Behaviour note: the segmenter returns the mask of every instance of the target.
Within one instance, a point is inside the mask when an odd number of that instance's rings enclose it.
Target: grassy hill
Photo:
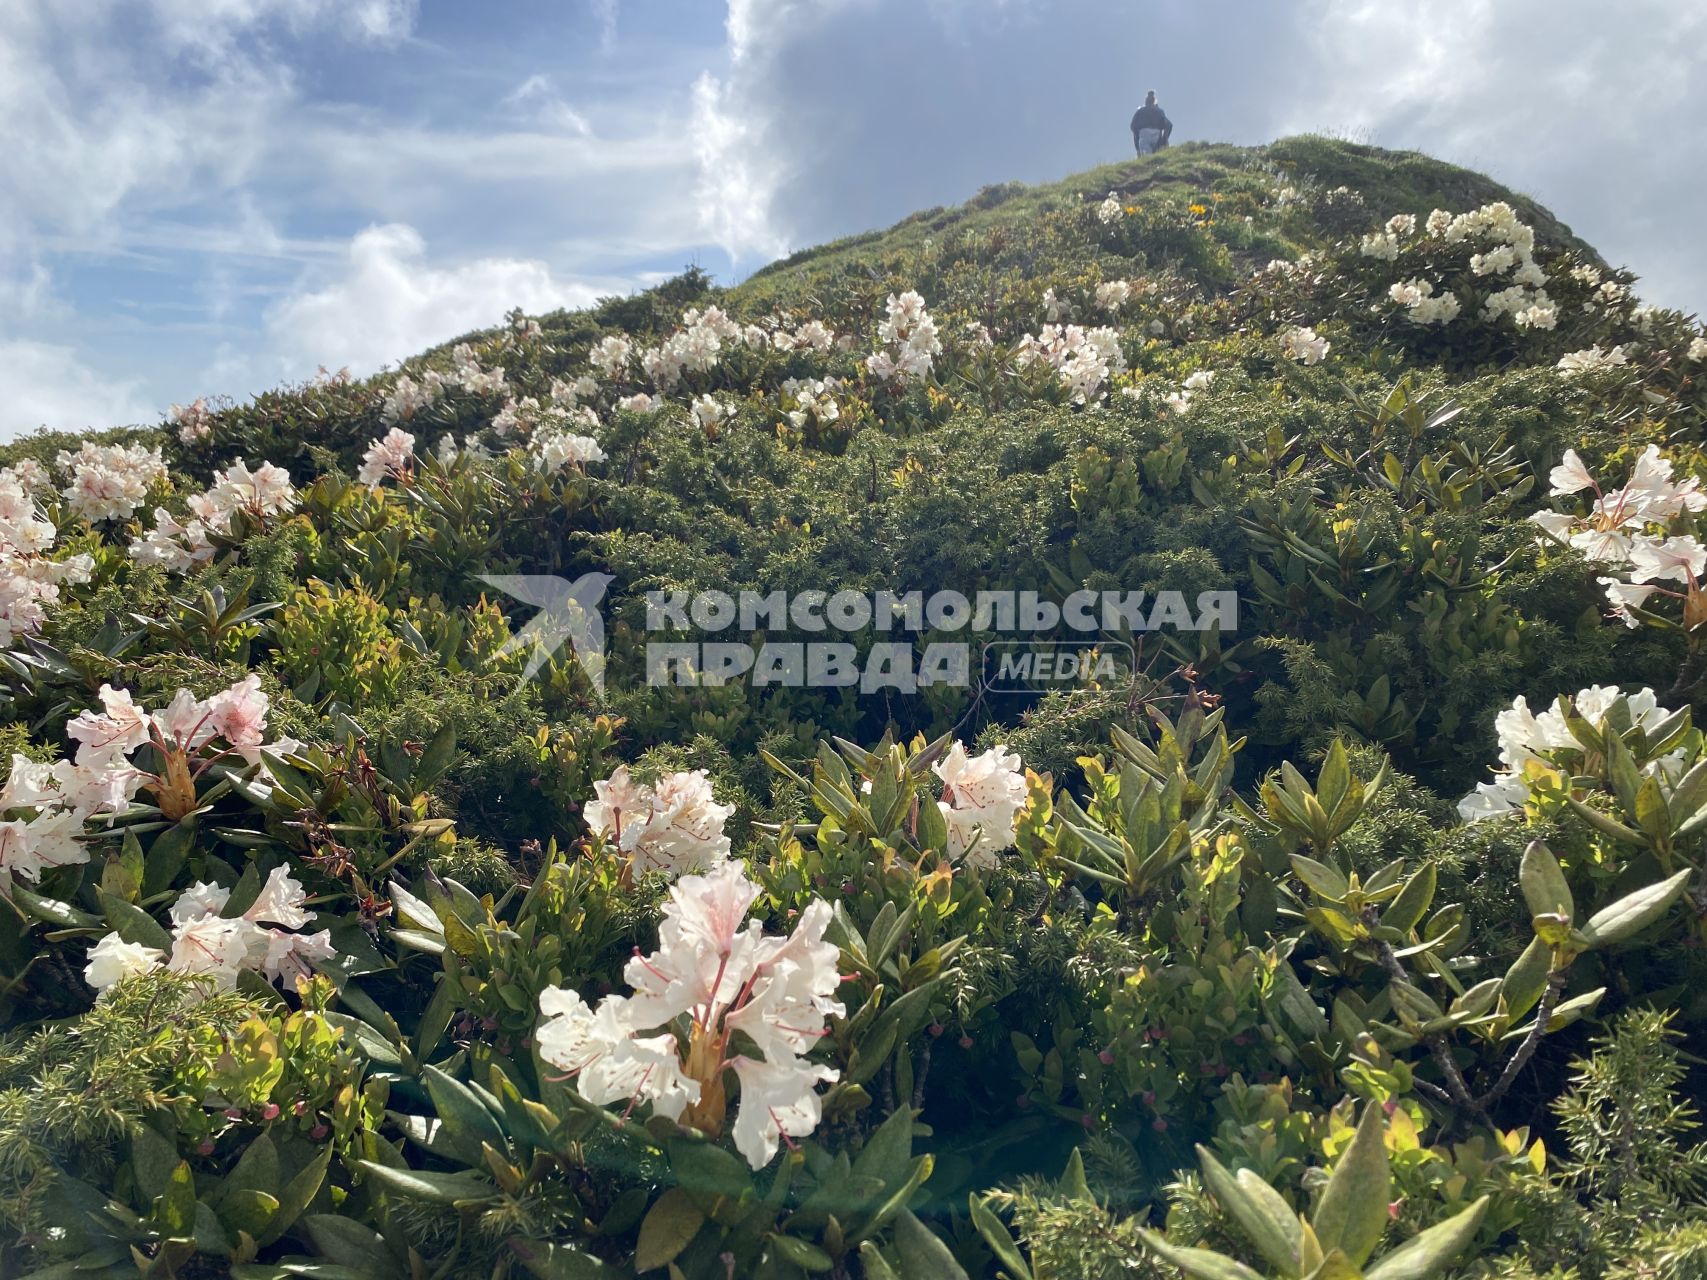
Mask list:
[[[946,1276],[1689,1277],[1707,1254],[1688,1099],[1699,1093],[1707,907],[1707,747],[1691,716],[1703,698],[1703,334],[1695,318],[1655,309],[1554,215],[1486,178],[1424,157],[1309,136],[1254,149],[1188,144],[1034,189],[1014,184],[777,262],[730,289],[691,271],[650,291],[471,333],[368,380],[335,376],[89,438],[41,435],[0,448],[0,730],[13,761],[0,815],[0,1274],[200,1276]],[[1006,650],[1086,656],[1065,678],[999,673]],[[601,631],[541,606],[579,581]]]

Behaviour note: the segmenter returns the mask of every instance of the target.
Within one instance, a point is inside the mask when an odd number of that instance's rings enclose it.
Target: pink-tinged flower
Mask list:
[[[394,426],[383,438],[372,441],[364,455],[363,462],[358,472],[358,481],[376,490],[387,477],[402,480],[411,473],[415,436]]]
[[[825,1033],[827,1016],[840,1015],[838,949],[822,937],[832,915],[826,902],[813,901],[788,937],[768,936],[746,915],[760,892],[737,862],[724,862],[706,876],[685,876],[672,887],[659,932],[659,947],[651,955],[636,954],[624,971],[634,994],[607,996],[595,1010],[571,989],[550,988],[541,994],[536,1043],[542,1058],[575,1077],[581,1094],[593,1102],[649,1102],[655,1110],[716,1135],[722,1131],[727,1111],[725,1072],[734,1070],[742,1086],[734,1132],[735,1144],[755,1169],[772,1159],[780,1139],[812,1132],[820,1115],[816,1085],[838,1078],[835,1069],[805,1059]],[[738,1033],[753,1050],[730,1055],[731,1039]],[[685,1019],[686,1040],[677,1037]]]
[[[291,876],[285,867],[281,866],[272,870],[255,900],[243,914],[246,919],[258,923],[268,923],[292,929],[300,928],[308,923],[311,917],[303,908],[307,898],[303,885]]]
[[[709,868],[729,858],[730,841],[723,828],[734,807],[716,803],[706,770],[679,772],[662,777],[654,788],[635,782],[626,766],[620,766],[609,779],[594,783],[597,798],[585,805],[584,816],[590,828],[609,839],[627,858],[636,875],[660,870],[672,876]]]
[[[129,690],[116,690],[104,683],[98,693],[104,709],[99,713],[86,710],[66,725],[67,735],[81,744],[76,755],[78,763],[108,763],[135,750],[150,739],[151,718],[134,702]]]
[[[1631,582],[1638,584],[1672,580],[1687,584],[1695,582],[1707,569],[1707,549],[1694,536],[1676,536],[1657,540],[1637,537],[1630,548]]]
[[[966,856],[970,865],[986,869],[996,865],[995,855],[1013,844],[1017,815],[1027,799],[1022,759],[999,744],[975,757],[969,757],[963,744],[955,742],[946,756],[932,767],[944,786],[939,808],[948,826],[950,861],[957,861]]]
[[[1575,450],[1566,450],[1561,463],[1550,471],[1550,494],[1554,496],[1568,495],[1589,488],[1598,488],[1595,480]]]
[[[268,697],[260,688],[260,677],[252,673],[225,691],[208,700],[207,705],[212,725],[221,737],[251,765],[259,761],[270,706]]]
[[[296,980],[312,976],[314,965],[332,959],[336,954],[328,929],[311,935],[274,930],[265,930],[265,950],[259,961],[259,969],[276,985],[294,986]]]

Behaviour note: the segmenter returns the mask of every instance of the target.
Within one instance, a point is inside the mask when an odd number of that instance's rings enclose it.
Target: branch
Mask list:
[[[1534,1054],[1546,1033],[1546,1026],[1565,982],[1564,972],[1555,971],[1550,973],[1536,1010],[1536,1021],[1494,1085],[1476,1104],[1482,1111],[1495,1104],[1510,1088],[1523,1068]]]

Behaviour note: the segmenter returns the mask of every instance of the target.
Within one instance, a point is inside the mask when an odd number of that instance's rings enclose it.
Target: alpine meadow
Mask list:
[[[339,374],[85,438],[42,432],[0,448],[0,1272],[3,1276],[349,1280],[842,1278],[846,1280],[1704,1280],[1707,1270],[1707,1143],[1693,1102],[1707,1085],[1707,694],[1707,336],[1693,316],[1643,305],[1632,280],[1530,199],[1427,156],[1307,135],[1256,148],[1186,143],[1044,187],[1011,185],[780,261],[725,289],[697,270],[582,311],[510,317],[365,380]]]

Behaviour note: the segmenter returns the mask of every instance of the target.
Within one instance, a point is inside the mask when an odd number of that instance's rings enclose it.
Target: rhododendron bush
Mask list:
[[[0,457],[0,1275],[322,1277],[1068,1277],[1597,1280],[1703,1275],[1707,1235],[1696,1106],[1707,1039],[1707,684],[1707,336],[1527,199],[1427,158],[1305,137],[1254,150],[1186,144],[1044,188],[1007,187],[766,268],[725,290],[697,271],[582,311],[509,317],[367,379],[332,373],[240,403],[192,397],[151,427],[17,440]],[[1239,602],[1196,632],[1166,603],[1205,592]],[[903,665],[903,650],[958,647],[964,663]],[[1011,681],[994,654],[1052,655]],[[657,678],[656,643],[692,651]]]

